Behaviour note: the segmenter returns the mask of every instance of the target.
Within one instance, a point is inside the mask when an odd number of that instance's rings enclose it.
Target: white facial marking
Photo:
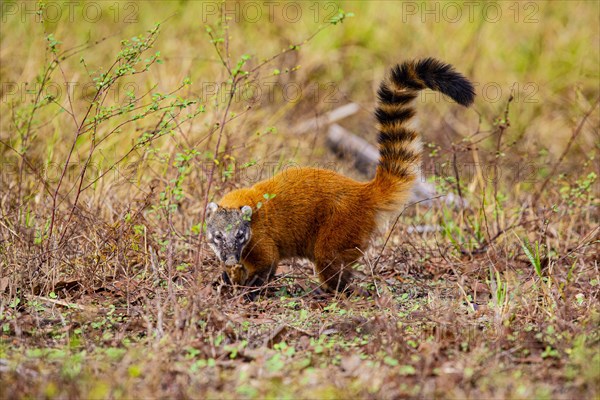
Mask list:
[[[214,244],[209,242],[209,246],[213,251],[217,257],[218,259],[222,261],[222,258],[218,249]]]

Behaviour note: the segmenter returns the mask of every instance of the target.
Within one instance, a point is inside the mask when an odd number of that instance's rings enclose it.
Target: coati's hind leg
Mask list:
[[[352,273],[351,266],[363,256],[362,250],[368,245],[368,236],[370,231],[368,222],[363,221],[359,224],[355,219],[350,219],[346,214],[329,219],[318,232],[315,243],[314,256],[315,268],[324,289],[331,292],[342,292],[349,293],[354,292],[356,288],[351,283]]]
[[[331,292],[352,292],[353,288],[350,284],[352,273],[351,267],[354,262],[360,258],[361,252],[356,248],[346,249],[335,253],[331,252],[323,253],[317,248],[315,251],[315,268],[324,289]]]

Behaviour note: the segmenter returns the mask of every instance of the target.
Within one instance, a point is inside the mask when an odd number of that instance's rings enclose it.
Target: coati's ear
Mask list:
[[[252,210],[253,209],[249,206],[246,205],[241,208],[242,216],[244,220],[249,221],[251,220]]]
[[[218,206],[216,203],[212,202],[209,202],[206,209],[207,218],[208,217],[218,210]]]

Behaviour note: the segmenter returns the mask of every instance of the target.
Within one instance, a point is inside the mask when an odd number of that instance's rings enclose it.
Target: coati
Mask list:
[[[465,107],[471,105],[475,95],[472,83],[451,66],[432,58],[405,62],[394,66],[378,88],[378,102],[375,114],[377,122],[380,159],[374,179],[368,182],[358,182],[330,170],[311,168],[290,169],[248,188],[238,189],[227,194],[217,203],[212,202],[207,205],[206,236],[208,243],[225,267],[223,277],[226,282],[256,288],[267,282],[274,274],[279,261],[291,257],[306,258],[314,262],[316,271],[324,288],[329,291],[350,291],[350,267],[362,254],[383,217],[401,207],[407,199],[420,169],[422,146],[419,135],[405,125],[415,113],[410,104],[421,90],[427,88],[441,92]]]

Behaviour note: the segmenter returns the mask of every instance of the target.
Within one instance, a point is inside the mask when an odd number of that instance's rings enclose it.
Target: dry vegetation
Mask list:
[[[344,13],[333,3],[302,2],[300,18],[281,4],[260,13],[230,1],[228,20],[214,12],[219,2],[150,2],[94,3],[101,11],[47,1],[42,20],[28,12],[41,4],[3,2],[1,39],[0,210],[0,398],[126,398],[171,397],[220,398],[395,398],[399,397],[506,398],[598,398],[600,392],[599,271],[599,31],[597,2],[499,3],[500,20],[480,4],[471,11],[459,2],[460,19],[440,2],[437,16],[425,14],[421,3],[343,2]],[[281,266],[276,281],[253,303],[219,285],[219,266],[201,242],[205,202],[291,165],[322,165],[362,180],[350,161],[336,159],[324,146],[325,127],[298,136],[292,133],[293,126],[351,101],[361,104],[361,111],[341,124],[373,143],[374,139],[372,112],[376,85],[388,66],[403,59],[434,56],[455,65],[478,84],[476,105],[468,111],[430,93],[419,99],[417,108],[428,149],[424,178],[469,202],[464,208],[442,202],[411,205],[376,240],[357,268],[356,281],[374,294],[370,299],[318,295],[311,265],[299,260]]]

